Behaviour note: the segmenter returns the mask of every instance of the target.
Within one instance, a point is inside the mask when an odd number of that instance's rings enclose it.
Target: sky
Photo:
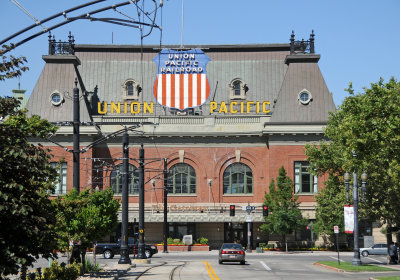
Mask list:
[[[380,77],[387,81],[392,76],[400,80],[399,68],[400,62],[400,22],[399,18],[400,0],[352,0],[324,0],[283,1],[255,0],[241,1],[235,0],[164,0],[162,11],[158,11],[156,22],[163,30],[153,29],[150,35],[143,39],[143,44],[161,44],[188,45],[225,44],[255,44],[288,43],[293,29],[296,35],[296,40],[308,39],[312,29],[315,34],[315,52],[321,55],[319,66],[329,89],[333,94],[335,105],[340,105],[348,94],[345,90],[351,81],[356,92],[363,92],[363,87],[369,87],[371,83],[379,81]],[[58,40],[66,41],[70,30],[74,36],[76,44],[141,44],[140,31],[136,28],[115,25],[108,23],[79,20],[51,31]],[[42,55],[46,55],[48,50],[48,36],[44,34],[20,46],[10,54],[17,56],[26,56],[30,71],[24,73],[20,78],[0,82],[0,96],[12,96],[12,89],[17,89],[19,82],[21,89],[26,89],[29,97],[44,66]],[[0,0],[0,41],[34,23],[33,19],[27,15],[10,0]],[[86,0],[17,0],[35,18],[40,20],[90,1]],[[84,14],[100,8],[123,2],[123,0],[108,0],[101,3],[87,7],[67,15],[70,17]],[[130,5],[116,9],[129,17],[138,18],[135,5]],[[7,43],[16,43],[43,29],[38,25],[31,31],[17,37]],[[97,17],[111,17],[128,18],[114,10],[97,15]],[[154,5],[150,0],[140,0],[139,5],[144,3],[144,9],[151,12]],[[46,29],[64,20],[61,17],[43,24]],[[184,5],[183,36],[182,33],[182,1]]]

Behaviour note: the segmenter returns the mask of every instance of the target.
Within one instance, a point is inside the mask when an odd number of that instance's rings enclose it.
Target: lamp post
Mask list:
[[[358,238],[359,240],[358,223],[358,208],[359,196],[357,180],[357,174],[354,170],[353,175],[353,194],[354,216],[354,255],[352,261],[352,265],[357,265],[357,266],[361,265],[360,254],[359,249]],[[344,175],[344,179],[346,188],[347,197],[347,201],[349,201],[349,187],[350,175],[347,171]],[[362,184],[361,188],[363,195],[363,200],[365,196],[366,186],[367,175],[364,171],[362,175],[361,174]],[[353,153],[354,158],[356,156],[354,152]]]
[[[131,261],[129,257],[128,246],[128,203],[129,203],[128,199],[129,169],[129,136],[126,130],[123,135],[123,166],[121,174],[122,176],[122,184],[123,182],[122,191],[122,209],[121,232],[121,240],[120,255],[119,264],[131,264]]]

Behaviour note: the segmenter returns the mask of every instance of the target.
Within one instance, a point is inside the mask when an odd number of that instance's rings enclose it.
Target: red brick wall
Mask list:
[[[264,194],[268,189],[269,184],[272,179],[277,177],[279,168],[283,166],[286,170],[289,177],[294,178],[294,161],[301,161],[306,160],[303,145],[288,145],[272,146],[268,147],[184,147],[163,147],[145,146],[145,158],[149,160],[166,157],[168,161],[168,168],[179,162],[179,150],[184,150],[184,162],[191,165],[195,170],[197,178],[197,196],[179,196],[169,195],[169,203],[222,203],[262,203],[264,199]],[[116,165],[122,163],[121,159],[112,161],[110,158],[122,158],[121,148],[96,147],[81,155],[81,188],[93,187],[97,185],[101,188],[110,186],[110,179],[111,167],[102,167],[105,162]],[[236,150],[241,150],[240,162],[249,166],[253,173],[253,195],[239,195],[223,196],[222,177],[225,168],[236,161]],[[155,176],[160,176],[155,181],[155,190],[150,183],[146,183],[146,203],[162,203],[163,195],[162,189],[163,183],[162,177],[163,161],[158,161],[145,166],[149,169],[158,169],[158,171],[146,171],[145,176],[146,182]],[[54,161],[64,158],[68,165],[68,190],[72,188],[73,179],[72,154],[58,147],[53,147]],[[139,147],[130,147],[130,158],[138,158]],[[313,196],[305,195],[299,197],[299,202],[315,201]],[[138,203],[138,196],[130,196],[129,202]],[[208,179],[212,179],[211,193],[209,192]],[[319,190],[323,185],[322,181],[326,178],[319,178]],[[130,163],[138,168],[138,163],[132,159]],[[91,157],[102,159],[92,163]],[[96,173],[96,166],[104,170]]]

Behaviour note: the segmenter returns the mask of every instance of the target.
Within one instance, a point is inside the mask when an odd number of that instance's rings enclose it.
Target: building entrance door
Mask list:
[[[247,244],[247,234],[246,229],[247,224],[245,223],[239,223],[227,222],[229,223],[224,223],[224,242],[227,243],[238,243],[242,245],[242,246],[246,246]]]

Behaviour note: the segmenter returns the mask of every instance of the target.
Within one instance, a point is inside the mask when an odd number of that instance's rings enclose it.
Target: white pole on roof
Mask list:
[[[182,22],[181,37],[181,46],[179,47],[183,48],[183,36],[184,20],[184,0],[182,0]]]

